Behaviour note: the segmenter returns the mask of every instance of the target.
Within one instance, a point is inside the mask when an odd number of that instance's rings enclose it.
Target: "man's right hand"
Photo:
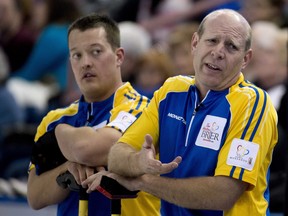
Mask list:
[[[156,159],[156,154],[155,149],[153,143],[153,139],[148,133],[145,137],[145,141],[140,152],[136,153],[136,157],[138,160],[138,165],[141,170],[144,174],[154,174],[154,175],[170,173],[172,171],[177,168],[180,163],[181,163],[182,159],[179,155],[172,161],[168,163],[163,163],[160,161]]]

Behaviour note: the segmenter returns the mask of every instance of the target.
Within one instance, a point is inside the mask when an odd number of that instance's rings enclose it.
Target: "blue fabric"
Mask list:
[[[37,81],[43,78],[48,75],[54,78],[58,84],[61,90],[65,89],[67,84],[68,59],[69,55],[68,42],[67,33],[68,29],[68,25],[49,25],[44,29],[34,47],[31,54],[23,67],[17,71],[13,72],[13,76],[19,77],[31,81]]]
[[[100,216],[109,216],[111,215],[110,206],[110,200],[100,193],[101,192],[96,191],[91,193],[89,197],[88,208],[88,215],[91,216],[95,215]],[[57,216],[61,216],[65,215],[70,216],[78,216],[78,212],[79,196],[77,192],[71,192],[69,197],[59,204],[57,210]]]
[[[228,93],[228,90],[218,92],[210,91],[200,105],[198,91],[195,86],[191,86],[188,92],[171,92],[167,94],[165,100],[161,101],[159,109],[159,116],[161,124],[160,131],[160,160],[164,163],[172,161],[177,155],[181,155],[183,160],[182,161],[177,169],[170,173],[163,175],[164,176],[172,178],[184,178],[192,176],[213,176],[215,171],[219,152],[208,148],[203,148],[191,143],[196,143],[196,138],[195,134],[199,134],[203,121],[207,115],[211,115],[221,117],[227,119],[229,123],[230,115],[229,110],[230,106],[225,97]],[[161,215],[195,215],[199,216],[203,215],[220,216],[224,215],[222,211],[214,211],[192,210],[179,207],[165,201],[161,201]],[[176,121],[174,118],[167,118],[171,113],[184,118],[190,122]],[[228,128],[227,126],[223,133],[221,144],[221,147],[224,142]],[[174,105],[179,103],[179,101],[186,101],[180,106]],[[176,144],[170,140],[177,140],[177,146]],[[171,131],[172,128],[177,128],[177,131]],[[193,126],[189,128],[191,121]],[[186,140],[188,138],[187,145],[185,147]],[[174,125],[176,124],[180,125],[177,127]],[[203,162],[203,158],[205,158],[205,162]]]

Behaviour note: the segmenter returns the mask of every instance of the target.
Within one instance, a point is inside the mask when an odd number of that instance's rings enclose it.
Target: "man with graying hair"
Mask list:
[[[109,175],[131,190],[141,190],[152,194],[162,199],[161,208],[161,215],[222,216],[258,216],[269,215],[269,168],[272,158],[273,149],[277,141],[277,114],[267,93],[244,79],[242,71],[247,65],[252,57],[251,42],[251,29],[247,21],[238,13],[232,10],[223,9],[212,12],[206,16],[200,25],[197,32],[193,34],[191,45],[193,63],[195,70],[195,77],[176,76],[168,79],[164,84],[155,94],[149,105],[143,112],[139,119],[133,124],[110,150],[108,157],[108,163]],[[84,183],[89,184],[93,181],[93,176]],[[159,159],[155,156],[159,153]]]

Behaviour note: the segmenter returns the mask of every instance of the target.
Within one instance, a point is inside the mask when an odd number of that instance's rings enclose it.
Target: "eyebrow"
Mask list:
[[[98,46],[103,46],[99,43],[92,43],[94,44],[89,44],[91,45],[87,46],[91,48],[92,46],[92,48]],[[72,51],[78,49],[75,47],[73,47],[69,50]]]

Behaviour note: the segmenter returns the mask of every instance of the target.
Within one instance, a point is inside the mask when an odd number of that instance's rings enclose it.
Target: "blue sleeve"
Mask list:
[[[34,47],[30,56],[24,66],[19,70],[14,73],[14,76],[23,78],[32,81],[38,80],[47,74],[51,73],[53,71],[53,67],[57,65],[63,58],[67,58],[69,54],[68,52],[67,29],[67,27],[61,26],[50,26],[43,30],[37,42]]]

